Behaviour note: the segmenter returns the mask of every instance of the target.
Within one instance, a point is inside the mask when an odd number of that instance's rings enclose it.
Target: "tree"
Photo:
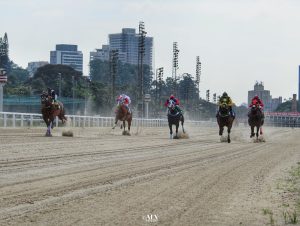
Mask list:
[[[85,77],[83,77],[81,72],[75,70],[71,67],[66,65],[53,65],[49,64],[39,68],[32,78],[30,78],[25,84],[31,85],[34,94],[40,94],[42,90],[46,90],[48,86],[53,89],[58,93],[60,85],[62,93],[61,96],[66,97],[73,97],[73,88],[75,89],[75,93],[76,97],[84,99],[85,95],[82,90],[82,87],[86,87]],[[72,77],[74,77],[74,81],[76,82],[77,86],[73,87],[74,86]]]

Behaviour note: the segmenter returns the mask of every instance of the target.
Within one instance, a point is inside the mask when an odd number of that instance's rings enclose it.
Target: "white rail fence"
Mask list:
[[[45,127],[45,124],[42,118],[42,114],[24,113],[4,112],[0,112],[0,127]],[[85,116],[73,115],[66,115],[69,121],[67,125],[73,127],[112,127],[114,124],[114,117]],[[151,119],[133,118],[132,126],[153,127],[165,127],[169,125],[167,119]],[[192,121],[188,120],[183,124],[186,126],[214,126],[217,124],[212,121]],[[58,118],[56,118],[55,123],[57,127],[63,126]]]

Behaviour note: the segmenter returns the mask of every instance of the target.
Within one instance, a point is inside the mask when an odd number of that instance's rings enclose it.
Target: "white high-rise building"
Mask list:
[[[82,52],[77,50],[77,45],[62,44],[58,44],[57,46],[56,44],[56,50],[54,51],[50,51],[50,64],[59,64],[68,65],[72,67],[76,70],[82,72],[83,72],[83,56]]]
[[[136,66],[138,63],[138,52],[139,40],[139,36],[134,28],[122,28],[122,33],[110,34],[109,35],[109,46],[110,50],[118,50],[119,54],[119,58],[123,63],[135,64]],[[144,64],[149,65],[151,69],[152,68],[152,64],[153,42],[153,37],[145,37],[145,54],[143,60],[144,60]],[[123,54],[125,56],[127,57],[123,57]],[[121,60],[120,56],[122,56]]]

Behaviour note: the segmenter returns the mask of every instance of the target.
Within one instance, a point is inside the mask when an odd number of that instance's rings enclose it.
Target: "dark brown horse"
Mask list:
[[[254,137],[256,134],[256,139],[258,140],[259,133],[259,129],[260,131],[261,136],[263,134],[262,127],[263,123],[264,125],[264,115],[259,105],[253,105],[251,108],[250,112],[248,114],[248,123],[251,128],[251,131],[250,138]],[[254,133],[254,127],[256,127],[256,133]]]
[[[65,112],[63,104],[61,102],[57,102],[57,104],[53,104],[52,102],[52,98],[47,93],[43,93],[41,96],[41,103],[42,105],[41,110],[43,118],[47,126],[47,129],[46,136],[52,136],[51,133],[51,129],[53,129],[54,125],[54,120],[56,116],[64,123],[67,119],[65,116]]]
[[[123,122],[123,125],[121,125],[121,130],[123,126],[123,135],[128,134],[129,136],[130,134],[130,130],[132,119],[132,114],[133,113],[129,112],[128,106],[127,108],[124,104],[119,104],[115,112],[116,113],[115,120],[115,125],[113,126],[113,130],[116,127],[117,123],[119,120]],[[125,124],[126,120],[128,123],[128,133],[126,133],[125,129],[126,123]]]
[[[176,106],[174,101],[172,100],[170,100],[168,106],[168,123],[170,131],[170,139],[175,138],[173,139],[178,139],[178,131],[180,120],[181,122],[183,133],[185,133],[184,126],[183,128],[184,121],[184,117],[181,112],[180,113],[178,109]],[[172,125],[175,125],[176,127],[176,134],[173,138],[173,134]]]
[[[230,135],[231,130],[234,119],[235,118],[231,115],[229,107],[226,103],[223,103],[220,107],[219,111],[217,115],[217,120],[219,127],[219,135],[222,136],[223,134],[224,128],[226,125],[228,134],[227,138],[227,142],[229,143],[231,142]],[[222,140],[222,137],[221,138]]]

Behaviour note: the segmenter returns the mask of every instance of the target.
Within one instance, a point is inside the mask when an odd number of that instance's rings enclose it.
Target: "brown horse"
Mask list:
[[[116,113],[115,120],[115,124],[112,129],[114,129],[116,127],[117,123],[119,120],[123,122],[123,125],[121,125],[121,130],[123,126],[123,135],[125,135],[126,134],[125,127],[126,123],[125,125],[126,120],[128,123],[128,132],[127,134],[130,135],[130,130],[132,119],[132,114],[127,107],[123,104],[119,104],[115,112]]]
[[[54,120],[56,116],[64,123],[67,119],[65,116],[65,112],[63,104],[61,102],[57,102],[57,106],[52,103],[52,98],[47,93],[43,93],[41,96],[41,103],[42,105],[41,110],[43,118],[47,126],[47,131],[45,135],[48,136],[52,136],[51,133],[51,129],[53,129],[54,125]]]
[[[234,119],[234,117],[230,114],[230,110],[228,105],[225,103],[223,103],[220,107],[219,113],[217,115],[217,120],[219,127],[219,135],[222,136],[223,134],[224,128],[226,125],[228,134],[227,138],[227,142],[229,143],[231,142],[230,135],[231,130]],[[222,139],[221,140],[222,142]]]

